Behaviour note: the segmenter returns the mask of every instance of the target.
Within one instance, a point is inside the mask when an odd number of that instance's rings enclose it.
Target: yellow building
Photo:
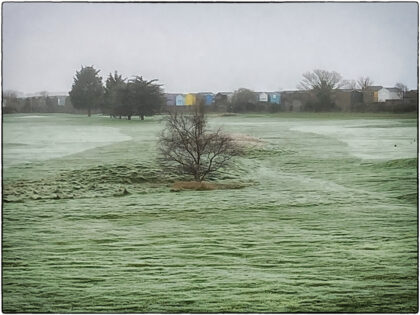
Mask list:
[[[185,105],[189,106],[197,104],[196,103],[196,97],[195,95],[190,93],[185,96]]]
[[[368,104],[369,103],[374,103],[378,102],[378,91],[382,89],[382,86],[369,86],[362,91],[363,95],[363,102]]]

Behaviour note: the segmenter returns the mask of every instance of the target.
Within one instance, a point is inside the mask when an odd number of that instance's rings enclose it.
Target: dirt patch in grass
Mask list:
[[[235,113],[222,113],[217,116],[224,117],[237,116],[237,114]]]
[[[244,134],[236,133],[228,135],[239,145],[245,147],[262,147],[266,142],[263,140],[259,138]]]
[[[172,192],[176,192],[184,190],[194,190],[198,191],[205,190],[212,190],[233,189],[240,189],[246,187],[247,185],[240,183],[212,183],[208,182],[186,181],[177,181],[172,185],[171,190]]]

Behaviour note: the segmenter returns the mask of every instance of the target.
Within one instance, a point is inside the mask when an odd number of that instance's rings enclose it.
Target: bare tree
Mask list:
[[[373,85],[375,83],[368,77],[360,77],[357,81],[357,87],[362,90],[366,90],[368,87]]]
[[[334,71],[329,71],[317,69],[312,72],[307,72],[303,74],[303,80],[299,83],[298,88],[302,90],[321,90],[328,89],[330,90],[342,87],[343,83],[342,76],[338,73]]]
[[[221,129],[211,132],[207,129],[207,120],[200,106],[194,106],[194,110],[188,113],[182,112],[170,112],[166,120],[166,126],[162,132],[159,142],[159,148],[162,158],[165,163],[175,164],[183,174],[188,174],[193,176],[195,181],[203,181],[207,175],[214,173],[229,165],[233,157],[239,155],[241,151],[230,136],[223,133]]]
[[[354,90],[357,89],[357,82],[354,80],[344,80],[343,82],[343,86],[341,87]]]
[[[404,97],[405,93],[408,91],[408,87],[404,84],[400,82],[397,82],[394,86],[400,90],[399,95],[402,97]]]
[[[4,90],[2,94],[2,105],[3,111],[4,113],[8,113],[19,112],[20,110],[20,99],[18,98],[19,94],[19,92],[12,90]]]
[[[299,89],[304,90],[311,90],[316,96],[317,101],[312,104],[308,103],[305,105],[308,109],[310,108],[316,111],[328,111],[334,109],[336,106],[333,100],[332,96],[333,90],[337,89],[343,86],[342,76],[338,73],[334,71],[332,72],[324,70],[317,69],[312,72],[307,72],[303,74],[303,78],[298,87]]]

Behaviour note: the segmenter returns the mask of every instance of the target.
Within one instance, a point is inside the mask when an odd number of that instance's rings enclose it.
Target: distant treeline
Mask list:
[[[206,110],[210,112],[231,112],[235,113],[250,112],[262,112],[307,111],[312,112],[317,111],[327,111],[323,109],[316,107],[316,98],[311,91],[287,91],[279,93],[282,101],[278,103],[264,102],[258,100],[258,93],[254,93],[250,90],[240,89],[232,93],[218,93],[214,96],[214,100],[209,104],[205,104]],[[333,106],[327,110],[328,111],[369,112],[393,112],[397,113],[406,112],[413,112],[417,110],[418,106],[418,91],[406,91],[401,99],[389,100],[382,102],[370,100],[359,91],[337,90],[332,94]],[[5,92],[3,95],[3,114],[18,113],[61,113],[82,114],[86,114],[86,109],[77,109],[73,106],[69,96],[51,96],[45,95],[22,98],[18,98],[14,92]],[[127,107],[115,108],[111,104],[101,107],[92,109],[92,113],[96,114],[100,113],[117,117],[127,117],[129,112]],[[173,107],[172,105],[161,106],[157,112],[162,112]],[[188,109],[188,105],[176,106],[178,110]],[[197,95],[197,102],[200,102],[200,95]],[[132,116],[135,111],[131,111]]]
[[[81,111],[75,109],[72,105],[69,96],[50,96],[46,93],[42,93],[42,94],[38,96],[28,97],[18,97],[16,92],[10,91],[5,91],[3,94],[2,111],[4,114],[17,113],[81,113]]]
[[[76,72],[72,89],[67,96],[50,96],[46,93],[36,97],[20,98],[13,91],[3,92],[3,113],[29,113],[33,112],[44,113],[102,113],[114,117],[131,119],[136,114],[142,119],[147,116],[163,112],[174,107],[180,109],[199,104],[204,105],[207,111],[224,112],[264,112],[297,111],[323,112],[328,111],[371,112],[412,112],[418,110],[418,90],[409,91],[403,83],[396,83],[394,87],[387,88],[373,85],[373,81],[368,77],[362,77],[357,80],[343,80],[340,74],[323,70],[316,70],[302,74],[303,78],[298,86],[299,90],[276,92],[255,92],[249,89],[241,88],[233,92],[176,94],[172,93],[164,93],[161,85],[157,84],[157,80],[146,80],[139,76],[129,79],[124,78],[116,72],[109,75],[104,84],[98,70],[89,65]]]
[[[104,85],[98,71],[92,67],[88,66],[76,72],[71,90],[68,96],[49,96],[46,92],[39,96],[23,98],[18,96],[17,92],[9,91],[3,93],[3,113],[77,113],[88,113],[89,117],[93,113],[102,113],[118,118],[127,117],[128,119],[137,114],[142,120],[146,116],[153,115],[161,112],[164,107],[166,100],[160,85],[156,83],[157,79],[148,81],[139,76],[127,80],[116,72],[109,75]]]

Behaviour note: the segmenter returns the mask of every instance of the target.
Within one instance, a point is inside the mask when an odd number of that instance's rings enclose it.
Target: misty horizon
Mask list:
[[[410,89],[417,89],[417,31],[418,27],[417,2],[406,3],[180,3],[3,3],[3,90],[14,90],[29,94],[42,91],[55,92],[67,92],[71,90],[74,74],[83,66],[93,66],[100,71],[103,82],[114,70],[128,78],[138,75],[148,79],[158,79],[166,93],[185,93],[234,91],[239,88],[248,88],[255,91],[296,90],[303,73],[317,69],[339,72],[345,80],[356,80],[362,76],[369,76],[377,86],[393,87],[396,82],[402,82]]]

